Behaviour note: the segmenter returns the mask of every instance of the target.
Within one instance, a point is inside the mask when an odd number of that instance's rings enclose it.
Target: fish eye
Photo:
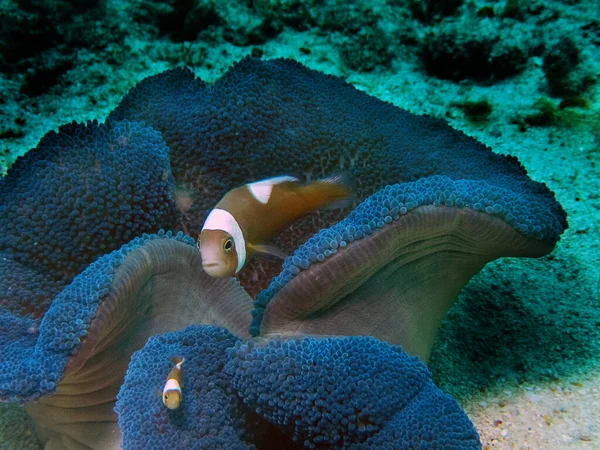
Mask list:
[[[233,242],[231,239],[227,239],[225,242],[223,247],[226,252],[230,251],[231,250],[233,246]]]

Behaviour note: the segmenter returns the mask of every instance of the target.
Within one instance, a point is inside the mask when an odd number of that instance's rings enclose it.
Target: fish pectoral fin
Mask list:
[[[289,256],[284,252],[284,251],[273,245],[251,244],[247,242],[247,246],[251,248],[254,252],[262,254],[269,255],[279,258],[283,260]]]
[[[343,209],[354,204],[355,200],[356,200],[354,196],[347,196],[349,197],[341,198],[341,199],[328,204],[321,208],[322,210],[331,211],[329,210]]]

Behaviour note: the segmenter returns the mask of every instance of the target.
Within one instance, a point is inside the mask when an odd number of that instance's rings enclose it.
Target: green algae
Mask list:
[[[41,447],[34,433],[33,426],[23,407],[16,404],[0,404],[0,450],[39,450]]]
[[[488,264],[464,289],[441,325],[431,357],[430,367],[439,386],[459,400],[464,400],[482,392],[499,393],[508,385],[517,386],[525,384],[543,385],[563,380],[574,380],[600,363],[600,310],[593,280],[579,265],[577,256],[559,248],[552,254],[538,260],[523,260],[508,258]]]

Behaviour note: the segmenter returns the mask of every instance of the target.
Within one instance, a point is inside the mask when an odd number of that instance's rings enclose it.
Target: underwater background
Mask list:
[[[532,179],[546,184],[567,213],[569,226],[551,254],[538,259],[502,258],[488,264],[465,285],[440,327],[428,365],[437,386],[457,400],[477,429],[484,449],[600,449],[600,119],[599,89],[600,3],[595,1],[470,1],[400,0],[351,2],[331,0],[273,0],[221,2],[214,0],[116,1],[0,1],[0,170],[4,176],[18,157],[35,147],[46,133],[72,121],[105,120],[131,88],[145,78],[175,66],[188,66],[201,80],[212,84],[245,55],[263,59],[292,58],[309,68],[340,77],[359,90],[415,114],[439,118],[490,147],[495,153],[516,156]],[[15,403],[0,404],[0,449],[40,449],[27,413]]]

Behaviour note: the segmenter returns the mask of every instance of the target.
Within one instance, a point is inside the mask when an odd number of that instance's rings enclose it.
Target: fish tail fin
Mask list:
[[[353,204],[357,197],[356,192],[357,192],[355,180],[351,172],[349,171],[345,171],[318,180],[317,183],[321,183],[331,185],[337,188],[329,191],[331,201],[326,202],[328,203],[321,209],[330,210],[344,208]]]

